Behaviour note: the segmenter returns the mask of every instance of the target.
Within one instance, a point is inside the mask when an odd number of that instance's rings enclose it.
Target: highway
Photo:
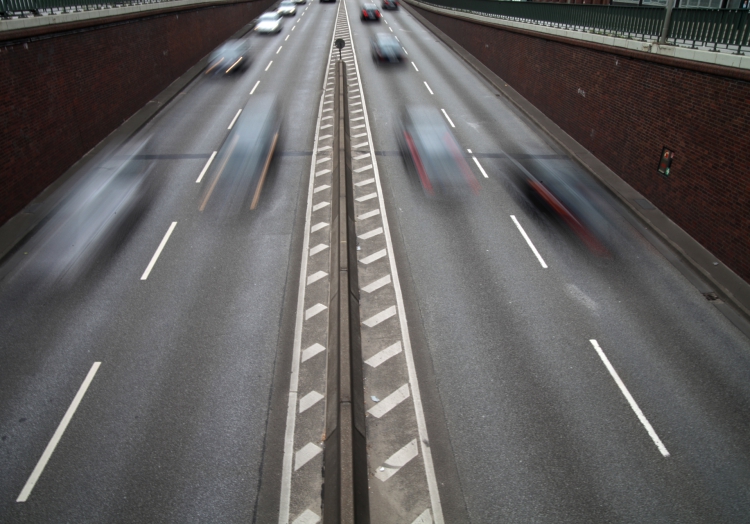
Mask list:
[[[149,156],[157,183],[149,208],[111,255],[100,255],[93,269],[73,285],[41,284],[32,277],[34,236],[1,264],[0,275],[0,522],[279,522],[314,522],[320,511],[322,404],[311,392],[324,393],[324,354],[315,349],[327,313],[311,310],[328,292],[313,275],[326,270],[323,252],[328,241],[325,174],[325,101],[336,53],[331,48],[334,35],[346,39],[350,127],[357,126],[353,162],[362,301],[365,370],[372,522],[745,522],[750,511],[750,341],[705,296],[699,277],[686,277],[674,255],[624,207],[486,81],[404,9],[383,12],[382,22],[361,22],[358,0],[302,4],[277,36],[251,35],[252,64],[244,74],[223,78],[200,75],[138,134],[151,139]],[[221,147],[239,110],[254,96],[276,94],[283,107],[280,138],[257,208],[224,219],[199,211],[217,166],[207,165]],[[429,105],[443,114],[478,182],[478,193],[463,198],[428,198],[409,174],[399,151],[396,130],[405,106]],[[589,186],[601,217],[607,256],[595,254],[561,224],[532,204],[513,181],[522,172],[561,171]],[[370,57],[370,38],[380,31],[395,35],[407,55],[403,64],[376,64]],[[306,399],[304,410],[289,393]]]

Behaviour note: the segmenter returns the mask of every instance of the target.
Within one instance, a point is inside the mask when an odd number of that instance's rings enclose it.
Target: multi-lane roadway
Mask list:
[[[323,427],[321,401],[302,408],[289,396],[306,394],[303,361],[312,364],[315,350],[302,356],[309,303],[319,290],[307,282],[319,269],[310,248],[325,244],[325,218],[315,219],[325,196],[325,123],[333,36],[344,37],[350,96],[350,127],[361,124],[354,160],[360,252],[362,288],[380,282],[362,297],[363,337],[367,359],[398,343],[398,350],[365,369],[373,521],[382,522],[556,522],[742,522],[750,512],[750,342],[670,261],[665,248],[605,190],[594,191],[610,255],[592,254],[572,233],[530,204],[513,181],[519,170],[556,169],[593,184],[587,173],[407,11],[384,12],[382,22],[361,23],[358,0],[301,5],[277,36],[250,36],[253,64],[242,76],[197,78],[139,133],[152,138],[150,156],[159,187],[148,210],[116,250],[73,286],[42,285],[25,275],[35,252],[19,249],[3,263],[0,302],[0,516],[2,522],[276,522],[280,511],[292,521],[319,515],[319,492],[303,489],[295,476],[305,474],[307,489],[321,478],[314,449],[298,439]],[[216,166],[205,168],[250,97],[272,93],[282,102],[281,135],[258,207],[226,220],[204,215],[199,209]],[[408,178],[394,131],[406,104],[429,104],[444,115],[480,185],[477,195],[462,199],[430,199]],[[404,64],[375,64],[370,57],[370,38],[379,31],[396,35],[406,55]],[[393,456],[401,465],[388,475],[379,474]]]

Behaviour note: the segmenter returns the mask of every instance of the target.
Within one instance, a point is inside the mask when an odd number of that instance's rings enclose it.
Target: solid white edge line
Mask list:
[[[227,129],[230,130],[231,130],[236,121],[240,114],[242,110],[240,108],[232,120],[230,124]]]
[[[45,468],[45,467],[78,407],[97,371],[102,362],[94,362],[73,400],[35,467],[15,502],[25,502],[30,495],[35,485]]]
[[[146,280],[159,257],[161,253],[172,233],[177,223],[176,221],[172,222],[170,226],[149,263],[140,280]]]
[[[402,344],[406,361],[417,423],[421,450],[424,463],[433,515],[435,524],[443,524],[444,520],[432,457],[421,398],[405,312],[404,304],[386,212],[378,165],[375,155],[373,140],[370,139],[370,150],[373,160],[373,169],[376,187],[379,197],[379,202],[385,238],[396,298],[399,322],[403,336]],[[365,126],[370,138],[372,137],[366,103],[363,95],[362,102]],[[361,93],[362,88],[358,64],[355,50],[354,59],[354,64],[357,74],[358,86]],[[346,19],[349,30],[349,36],[351,41],[351,30],[346,3],[342,2],[347,15]]]
[[[540,263],[543,268],[547,268],[548,267],[545,262],[524,230],[519,222],[514,215],[510,215],[517,228],[520,232],[531,249]]]
[[[425,80],[424,84],[429,92],[430,92],[431,95],[434,95],[433,91],[431,89]]]
[[[598,343],[594,338],[589,340],[595,349],[614,380],[625,397],[638,418],[661,453],[665,458],[670,456],[668,451],[643,413],[634,399],[605,354]]]
[[[211,164],[217,153],[217,151],[214,151],[205,165],[199,176],[196,181],[196,183],[200,183],[203,177]]]
[[[254,93],[260,82],[260,80],[257,80],[253,88],[252,89],[249,94],[252,95]]]
[[[451,126],[451,127],[455,128],[455,126],[445,110],[441,108],[441,110]]]
[[[473,160],[485,178],[489,178],[487,174],[481,165],[478,160],[475,156],[472,156]]]
[[[291,483],[294,455],[294,434],[296,422],[302,335],[304,312],[309,245],[316,163],[320,128],[322,121],[324,97],[329,76],[329,68],[333,54],[329,52],[329,56],[320,101],[318,119],[316,125],[308,188],[308,196],[303,239],[302,257],[298,290],[298,299],[293,347],[292,366],[290,380],[287,419],[284,440],[284,448],[279,513],[279,524],[288,524],[290,517]],[[334,33],[331,46],[335,37],[335,22],[334,24]],[[338,18],[339,5],[336,18]]]

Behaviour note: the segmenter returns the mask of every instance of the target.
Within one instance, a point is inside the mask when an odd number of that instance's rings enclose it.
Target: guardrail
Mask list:
[[[593,5],[493,0],[419,0],[425,3],[457,11],[526,23],[645,41],[657,41],[661,34],[667,10],[665,7],[646,6]],[[675,8],[672,14],[666,41],[674,45],[688,45],[693,48],[710,47],[716,51],[722,49],[742,54],[742,48],[749,46],[750,30],[750,16],[747,9],[727,9]]]
[[[14,16],[22,16],[48,14],[54,14],[112,8],[166,2],[173,0],[119,0],[112,2],[107,2],[91,0],[0,0],[0,17],[7,18]]]

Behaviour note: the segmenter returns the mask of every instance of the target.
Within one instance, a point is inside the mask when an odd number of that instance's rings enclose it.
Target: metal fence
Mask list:
[[[493,0],[419,0],[433,5],[458,11],[533,24],[645,41],[657,41],[661,34],[667,8],[650,6],[595,5]],[[743,55],[742,48],[747,47],[750,30],[750,21],[747,9],[717,9],[683,8],[673,10],[666,41],[675,45],[687,45],[693,48],[707,47],[713,50],[723,49]]]
[[[62,13],[138,5],[157,3],[171,0],[119,0],[108,2],[93,0],[0,0],[0,17],[7,18],[14,16],[21,16]]]

